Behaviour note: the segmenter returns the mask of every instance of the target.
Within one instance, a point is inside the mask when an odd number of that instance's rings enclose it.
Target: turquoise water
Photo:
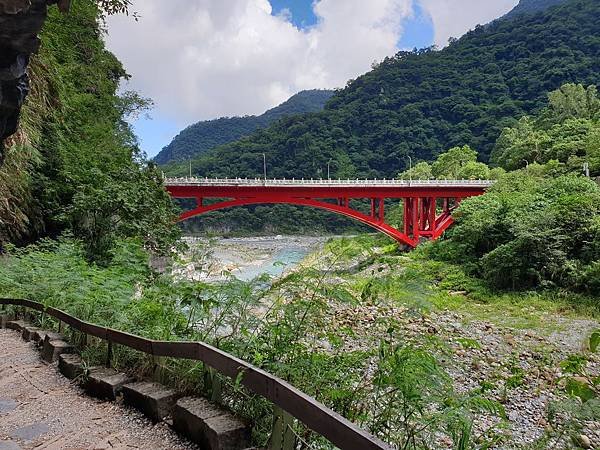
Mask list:
[[[233,271],[232,275],[243,281],[249,281],[264,274],[274,277],[280,276],[286,270],[295,266],[299,263],[310,253],[310,249],[298,247],[298,248],[291,247],[280,250],[262,264],[257,266],[244,267]]]

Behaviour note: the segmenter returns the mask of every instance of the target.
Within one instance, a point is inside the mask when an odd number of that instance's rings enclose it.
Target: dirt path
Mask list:
[[[180,438],[165,424],[153,425],[138,412],[115,403],[103,402],[85,396],[82,390],[60,375],[54,366],[42,362],[38,351],[33,348],[33,344],[24,342],[15,331],[0,329],[0,450],[37,449],[55,450],[72,449],[192,449],[196,447]]]

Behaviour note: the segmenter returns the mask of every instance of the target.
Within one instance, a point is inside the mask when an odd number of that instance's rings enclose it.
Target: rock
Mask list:
[[[503,337],[506,343],[511,346],[515,346],[516,344],[516,342],[514,336],[510,334],[505,334]]]
[[[58,366],[59,370],[66,378],[71,379],[75,379],[80,377],[84,374],[83,364],[82,360],[80,356],[76,354],[61,354],[59,357],[59,362]]]
[[[0,166],[3,160],[4,140],[16,132],[18,125],[20,110],[29,91],[29,79],[26,72],[31,54],[37,52],[40,45],[40,40],[37,36],[43,25],[46,17],[48,4],[57,2],[54,0],[1,0],[0,5]],[[64,0],[62,2],[64,10]]]
[[[583,435],[579,435],[576,439],[576,444],[585,449],[588,449],[592,448],[591,441],[589,437],[588,436],[581,434]]]
[[[59,356],[64,353],[71,353],[74,351],[74,347],[70,344],[64,341],[60,340],[50,340],[47,336],[43,343],[42,354],[42,359],[48,363],[52,363],[58,360]]]
[[[249,426],[222,408],[213,404],[206,400],[201,398],[186,397],[177,401],[173,413],[173,425],[176,430],[187,436],[203,448],[214,450],[240,450],[248,447],[250,433]]]
[[[111,400],[115,400],[118,394],[120,394],[123,385],[133,382],[134,380],[126,374],[118,372],[110,368],[97,368],[90,371],[85,386],[86,391],[91,395],[98,398]]]
[[[140,410],[154,422],[159,422],[165,417],[171,414],[176,400],[176,392],[167,388],[160,384],[152,382],[137,382],[123,385],[122,389],[124,401]]]

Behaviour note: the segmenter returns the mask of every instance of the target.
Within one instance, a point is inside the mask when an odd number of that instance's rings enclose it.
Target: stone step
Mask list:
[[[6,322],[6,327],[7,329],[11,329],[17,331],[21,331],[25,326],[29,326],[31,325],[23,320],[11,320]]]
[[[0,314],[0,328],[7,328],[7,322],[11,321],[14,317],[13,315],[5,314]]]
[[[176,392],[160,384],[152,382],[134,382],[136,383],[124,384],[122,390],[125,403],[132,405],[141,411],[153,421],[158,422],[171,414],[176,400]]]
[[[51,340],[64,340],[64,337],[59,333],[42,329],[37,329],[39,330],[34,330],[31,334],[30,339],[35,342],[40,346],[42,346],[46,338],[48,338]]]
[[[200,445],[202,449],[215,450],[242,450],[248,448],[250,439],[250,429],[248,425],[234,416],[228,411],[202,398],[184,397],[177,401],[173,410],[173,425],[175,429]]]
[[[85,386],[86,391],[91,395],[98,398],[111,400],[115,400],[120,393],[124,384],[132,383],[134,380],[126,374],[117,372],[116,370],[109,368],[97,368],[90,370]]]
[[[52,363],[58,360],[59,356],[64,353],[74,353],[74,347],[67,342],[60,340],[52,340],[47,336],[43,343],[42,352],[41,358],[48,363]]]
[[[21,333],[23,340],[28,341],[32,340],[32,336],[33,332],[40,331],[41,329],[37,327],[33,326],[26,326],[22,328]]]
[[[78,378],[82,376],[84,372],[83,364],[82,360],[80,356],[76,354],[61,354],[59,357],[59,362],[58,366],[59,370],[66,378],[70,379],[74,379]]]

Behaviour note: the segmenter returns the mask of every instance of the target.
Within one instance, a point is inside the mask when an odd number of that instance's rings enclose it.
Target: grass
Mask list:
[[[156,339],[203,340],[283,378],[301,390],[399,446],[425,417],[412,419],[399,427],[397,417],[415,406],[395,392],[402,392],[432,409],[445,411],[434,421],[438,433],[455,434],[456,412],[447,405],[464,405],[465,401],[457,401],[442,367],[438,367],[435,355],[451,356],[452,348],[437,336],[408,336],[404,329],[411,320],[420,320],[433,311],[456,311],[466,320],[486,320],[515,327],[543,329],[551,333],[555,317],[597,317],[597,308],[590,299],[555,292],[493,293],[457,266],[430,259],[425,251],[402,252],[386,238],[368,235],[355,238],[342,238],[329,241],[322,252],[310,256],[299,269],[278,280],[245,283],[233,280],[217,285],[180,281],[153,273],[148,267],[147,256],[135,242],[120,243],[108,268],[87,264],[80,244],[70,239],[44,242],[22,250],[9,249],[10,256],[0,260],[0,296],[32,298],[65,310],[85,320]],[[222,401],[238,413],[254,420],[254,444],[265,445],[269,436],[273,406],[236,385],[234,381],[216,377],[224,387]],[[215,382],[207,368],[197,362],[166,359],[165,380],[182,392],[210,395]],[[143,355],[115,346],[114,365],[148,375],[153,363]],[[104,360],[105,345],[92,345],[83,352],[90,365]],[[318,448],[330,448],[319,437],[300,427],[295,431]],[[410,375],[412,365],[422,365],[429,382]],[[456,343],[464,349],[476,349],[479,342],[464,337]],[[459,411],[466,427],[475,409]],[[389,373],[408,373],[406,386]],[[438,383],[434,395],[428,397],[428,383]],[[522,376],[516,371],[512,383],[517,385]],[[482,398],[478,404],[492,405]]]

